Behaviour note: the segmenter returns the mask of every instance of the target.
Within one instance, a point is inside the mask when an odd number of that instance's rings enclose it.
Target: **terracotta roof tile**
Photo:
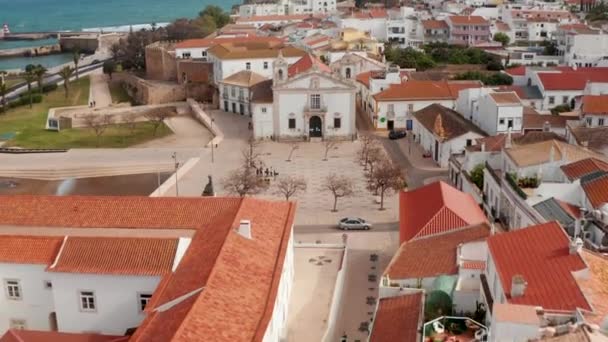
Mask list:
[[[63,245],[60,253],[55,263],[47,270],[52,272],[95,274],[138,275],[163,275],[171,272],[178,243],[178,239],[143,238],[113,238],[91,237],[68,237]]]
[[[556,140],[549,140],[542,142],[520,146],[518,145],[506,150],[507,154],[515,164],[521,167],[543,164],[549,162],[552,157],[554,161],[559,161],[572,162],[592,157],[598,157],[599,155],[593,152],[580,147]]]
[[[389,264],[384,274],[395,280],[416,278],[433,277],[458,273],[457,254],[458,246],[464,243],[483,240],[487,238],[490,234],[489,225],[486,223],[456,228],[439,235],[423,237],[403,243]]]
[[[251,103],[273,103],[273,94],[272,85],[273,81],[270,79],[265,81],[258,83],[251,88]]]
[[[449,16],[448,19],[449,20],[454,24],[459,25],[489,25],[489,22],[487,20],[480,16],[459,16],[455,15],[453,16]]]
[[[370,87],[370,79],[372,72],[373,71],[368,71],[358,74],[356,77],[356,81],[364,85],[368,88]]]
[[[53,262],[62,243],[63,238],[59,237],[27,236],[8,236],[4,235],[0,237],[0,263],[38,264],[48,265]]]
[[[561,166],[562,171],[571,181],[575,180],[592,173],[600,171],[608,171],[608,163],[600,159],[596,158],[587,158],[578,161]]]
[[[247,42],[243,43],[226,43],[215,45],[208,50],[208,53],[222,60],[229,59],[240,59],[263,58],[277,58],[280,51],[285,58],[296,57],[301,57],[305,55],[305,51],[293,46],[283,46],[282,44],[263,42]]]
[[[259,16],[241,17],[236,20],[237,23],[263,22],[266,21],[282,21],[289,22],[302,21],[306,19],[313,18],[324,18],[327,16],[319,14],[317,15],[305,14],[296,14],[292,15],[267,15]]]
[[[523,125],[524,129],[542,129],[545,123],[549,123],[551,127],[556,128],[562,128],[566,127],[567,121],[574,119],[568,116],[562,115],[553,115],[533,114],[529,114],[523,113]]]
[[[549,73],[543,72],[538,73],[539,79],[545,90],[583,90],[588,82],[608,82],[608,68],[602,68],[599,67],[595,68],[580,68],[575,71],[565,71],[557,73],[553,72]]]
[[[591,149],[600,153],[605,153],[606,149],[608,149],[608,126],[600,126],[596,127],[576,127],[570,128],[570,132],[575,139],[577,144],[582,146],[586,146]]]
[[[352,13],[352,17],[354,18],[361,19],[373,19],[384,18],[388,17],[388,13],[386,9],[375,9],[371,10],[368,10],[360,11]]]
[[[492,236],[488,238],[488,247],[504,290],[506,298],[509,303],[541,306],[547,310],[562,310],[573,311],[577,309],[592,310],[576,282],[572,273],[586,268],[584,261],[579,254],[570,254],[569,249],[570,240],[560,225],[556,221],[547,223]],[[510,296],[512,279],[516,275],[521,275],[527,283],[524,295],[514,298]]]
[[[506,73],[512,76],[524,76],[526,71],[526,66],[525,66],[521,65],[523,66],[512,67],[505,70],[505,74]]]
[[[608,95],[584,95],[582,101],[582,105],[581,110],[583,114],[588,115],[586,114],[601,115],[608,115]]]
[[[107,228],[191,229],[214,223],[226,217],[233,217],[241,200],[237,198],[188,198],[154,197],[106,196],[33,196],[24,195],[12,196],[0,196],[0,222],[5,225],[44,227],[93,228]]]
[[[249,70],[242,70],[235,73],[223,79],[220,83],[239,86],[246,87],[251,87],[268,79],[265,77]]]
[[[474,224],[486,223],[487,219],[472,196],[462,192],[442,181],[432,183],[414,190],[400,192],[400,243],[427,236],[443,233]],[[421,202],[426,204],[420,207]]]
[[[583,313],[586,321],[593,324],[601,325],[608,314],[608,257],[587,250],[583,250],[581,255],[589,267],[589,277],[580,277],[576,279],[581,289],[592,304],[594,311],[593,313]]]
[[[521,105],[521,101],[517,94],[514,92],[498,92],[496,93],[490,93],[489,95],[494,101],[497,105]]]
[[[0,338],[0,342],[81,342],[127,342],[129,338],[126,336],[115,336],[86,333],[69,333],[46,331],[22,330],[10,329]]]
[[[472,261],[466,260],[468,261],[463,261],[461,267],[465,269],[476,270],[484,270],[486,267],[486,262],[484,261]]]
[[[230,37],[202,38],[200,39],[189,39],[176,43],[175,46],[176,49],[197,48],[201,48],[210,47],[214,45],[225,43],[235,43],[256,42],[263,43],[261,42],[276,43],[281,43],[284,41],[282,38],[272,37],[267,37],[251,35],[246,35],[248,36]]]
[[[316,66],[320,71],[324,72],[331,73],[331,69],[329,67],[316,57],[310,54],[306,54],[296,62],[289,66],[288,71],[288,76],[292,77],[300,73],[302,73]]]
[[[478,81],[420,81],[412,80],[399,84],[392,85],[387,89],[373,96],[378,101],[403,101],[426,100],[456,99],[460,90],[471,88],[479,88],[483,85]]]
[[[415,293],[380,299],[375,316],[370,338],[370,342],[408,342],[415,341],[418,335],[419,323],[422,319],[422,311],[423,291],[417,291]]]
[[[582,186],[587,198],[593,207],[597,209],[604,204],[608,202],[608,173],[604,173],[603,175],[587,181],[582,181]]]
[[[448,29],[448,24],[444,21],[446,20],[434,20],[430,19],[432,20],[423,20],[422,23],[424,29]]]
[[[439,104],[435,103],[413,113],[413,116],[420,125],[433,134],[441,141],[446,141],[463,135],[470,132],[475,133],[481,136],[485,136],[488,135],[457,112],[447,108]],[[436,132],[437,126],[436,128],[438,118],[441,118],[441,122],[443,130],[442,132]]]

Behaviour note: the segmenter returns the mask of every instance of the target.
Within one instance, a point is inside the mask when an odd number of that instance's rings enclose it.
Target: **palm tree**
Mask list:
[[[67,99],[69,90],[68,88],[69,80],[75,70],[68,66],[65,66],[64,68],[60,70],[59,75],[63,80],[64,82],[65,96]]]
[[[2,99],[0,103],[2,111],[3,113],[5,110],[5,97],[8,91],[8,87],[7,87],[6,83],[2,82],[0,84],[0,95]]]
[[[43,82],[44,76],[48,70],[43,66],[39,64],[38,64],[33,71],[36,77],[39,90],[40,94],[44,93],[43,92]]]
[[[80,53],[78,49],[77,49],[73,51],[73,60],[75,67],[74,67],[76,74],[76,79],[80,78],[79,77],[78,69],[78,65],[80,57]]]
[[[26,81],[28,89],[29,105],[30,109],[32,106],[32,96],[31,85],[36,79],[36,77],[34,73],[33,74],[33,69],[30,70],[25,72],[24,76],[24,80]]]
[[[4,84],[5,82],[5,76],[8,75],[8,72],[4,71],[5,70],[0,70],[0,84]]]

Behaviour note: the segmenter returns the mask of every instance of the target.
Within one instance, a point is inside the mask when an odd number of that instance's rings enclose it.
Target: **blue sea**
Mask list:
[[[72,31],[122,27],[127,29],[131,26],[170,22],[177,18],[184,17],[190,18],[195,17],[206,5],[215,4],[229,11],[234,4],[241,4],[240,0],[219,1],[215,0],[72,0],[0,0],[0,25],[8,24],[11,32]],[[28,46],[31,42],[0,42],[0,49],[22,46]],[[9,68],[3,64],[6,59],[0,59],[0,70]],[[10,63],[14,66],[15,62]]]

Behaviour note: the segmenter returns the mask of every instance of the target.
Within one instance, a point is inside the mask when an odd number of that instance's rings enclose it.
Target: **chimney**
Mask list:
[[[486,148],[486,146],[485,142],[482,142],[481,145],[481,151],[484,152],[485,152]]]
[[[582,145],[584,148],[588,148],[589,144],[589,141],[587,140],[583,141],[582,140]]]
[[[249,220],[241,220],[237,231],[240,235],[248,239],[252,239],[251,230],[251,221]]]
[[[581,232],[581,220],[582,219],[578,218],[575,220],[574,233],[573,237],[575,238],[579,237],[579,236]]]
[[[511,294],[511,298],[515,298],[520,297],[524,295],[527,284],[525,280],[522,275],[514,275],[512,278],[511,291],[510,296]]]
[[[582,249],[584,244],[583,240],[579,237],[576,237],[570,244],[570,246],[569,251],[570,255],[575,255],[581,252]]]
[[[505,146],[503,146],[507,149],[512,147],[512,141],[511,132],[511,128],[508,128],[507,136],[505,140]]]
[[[544,123],[542,129],[543,132],[550,132],[551,130],[551,124],[547,121],[545,122]]]

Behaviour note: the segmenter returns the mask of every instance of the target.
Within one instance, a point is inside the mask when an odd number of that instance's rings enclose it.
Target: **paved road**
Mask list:
[[[425,185],[424,179],[434,179],[442,177],[447,177],[447,171],[443,170],[431,170],[421,169],[414,166],[408,158],[407,153],[399,145],[400,140],[391,140],[386,137],[388,136],[378,136],[379,141],[383,144],[384,148],[391,158],[399,167],[405,171],[405,175],[409,190]],[[373,128],[369,119],[364,112],[357,110],[356,125],[357,129],[361,132],[372,132]]]
[[[310,234],[329,233],[344,232],[348,233],[361,232],[363,233],[363,231],[344,231],[337,228],[337,225],[296,225],[294,233],[297,234]],[[393,231],[397,231],[399,226],[398,222],[390,222],[386,223],[375,223],[370,231],[379,232]]]

